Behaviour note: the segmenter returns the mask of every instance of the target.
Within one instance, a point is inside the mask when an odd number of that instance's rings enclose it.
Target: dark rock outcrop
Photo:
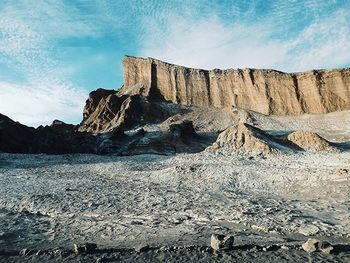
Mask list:
[[[155,154],[169,155],[177,153],[186,152],[197,152],[201,151],[205,149],[205,142],[203,142],[201,137],[194,131],[193,125],[191,121],[181,121],[181,122],[170,124],[166,130],[154,132],[146,132],[143,130],[141,130],[134,136],[135,138],[126,148],[122,153],[122,155],[130,155],[150,153]]]
[[[0,151],[14,153],[47,153],[52,154],[75,153],[91,153],[96,151],[96,141],[94,137],[88,134],[76,132],[74,125],[70,125],[56,120],[51,126],[41,126],[36,129],[31,127],[28,127],[12,120],[4,115],[0,114]]]
[[[74,132],[78,127],[77,125],[69,124],[65,123],[62,121],[58,120],[54,120],[50,126],[50,128],[54,131],[58,133],[66,134]]]
[[[21,124],[16,122],[4,115],[0,114],[0,151],[7,152],[18,152],[16,153],[25,152],[30,153],[35,152],[33,138],[34,133],[35,135],[35,129]]]

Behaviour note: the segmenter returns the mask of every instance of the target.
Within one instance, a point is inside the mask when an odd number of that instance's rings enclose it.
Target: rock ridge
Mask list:
[[[298,115],[306,113],[319,114],[350,109],[350,68],[330,70],[314,70],[306,72],[288,73],[270,69],[232,69],[222,70],[218,69],[208,70],[189,68],[168,63],[152,58],[141,58],[129,56],[125,56],[123,60],[124,74],[124,86],[118,94],[127,94],[131,86],[140,85],[144,87],[143,93],[154,99],[160,99],[183,105],[191,106],[224,108],[232,106],[254,111],[268,115]]]

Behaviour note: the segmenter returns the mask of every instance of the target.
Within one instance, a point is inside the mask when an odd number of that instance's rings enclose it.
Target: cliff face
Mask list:
[[[296,115],[306,113],[324,113],[350,109],[350,69],[330,70],[317,70],[301,73],[285,73],[273,70],[244,69],[214,70],[193,69],[170,64],[151,58],[139,58],[126,56],[123,61],[124,71],[124,87],[118,94],[125,94],[131,92],[130,87],[141,85],[146,88],[142,91],[152,98],[157,99],[161,98],[179,104],[197,106],[212,106],[220,108],[234,106],[264,114],[285,115]]]

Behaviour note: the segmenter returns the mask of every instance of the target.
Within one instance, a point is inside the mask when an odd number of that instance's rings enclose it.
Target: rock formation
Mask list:
[[[221,235],[217,234],[213,234],[211,237],[211,244],[210,242],[211,248],[215,251],[219,251],[232,250],[234,247],[234,236],[228,235],[230,236]]]
[[[256,123],[252,111],[268,114],[290,115],[306,113],[321,113],[346,109],[350,108],[350,69],[313,71],[304,73],[285,73],[277,71],[248,69],[240,70],[210,70],[192,69],[174,65],[150,58],[145,59],[126,56],[123,61],[125,85],[119,90],[98,89],[90,93],[83,111],[83,119],[80,125],[72,125],[56,120],[49,126],[41,126],[36,129],[18,123],[0,114],[0,151],[24,153],[50,153],[54,154],[83,152],[87,153],[128,155],[149,153],[162,154],[172,154],[182,152],[200,152],[216,141],[208,150],[219,151],[238,152],[255,155],[300,148],[308,150],[331,150],[335,149],[331,144],[316,134],[305,132],[297,132],[289,135],[287,140],[283,141],[255,127]]]
[[[319,251],[328,254],[332,254],[330,253],[334,252],[334,248],[330,243],[326,241],[322,241],[317,239],[309,239],[304,243],[302,245],[302,249],[307,252],[311,253],[312,252],[317,252]]]
[[[0,114],[0,151],[7,152],[31,152],[32,147],[31,138],[35,130],[34,128],[31,128],[14,121],[4,115]]]
[[[94,137],[88,134],[76,132],[74,125],[70,125],[56,120],[52,125],[43,127],[42,125],[36,129],[31,127],[28,127],[12,120],[4,115],[0,114],[0,151],[15,153],[47,153],[52,154],[75,153],[91,153],[96,152],[96,141]]]
[[[286,149],[286,147],[277,139],[269,135],[260,129],[245,123],[240,123],[242,124],[235,125],[228,128],[219,135],[216,141],[213,145],[208,148],[209,151],[218,152],[237,152],[245,154],[260,155],[267,155],[271,153],[276,150]]]
[[[337,151],[337,148],[336,148],[328,141],[320,136],[316,133],[308,131],[296,131],[288,135],[287,139],[302,149],[306,150],[315,151],[325,151],[332,152]]]
[[[79,127],[79,131],[84,132],[99,133],[103,133],[118,129],[124,130],[136,127],[142,124],[158,122],[162,121],[173,115],[173,111],[166,106],[170,103],[154,102],[149,102],[147,97],[143,95],[143,92],[137,84],[133,87],[131,87],[130,92],[126,94],[120,94],[115,91],[101,89],[91,92],[84,108],[83,120]]]
[[[350,109],[350,69],[330,70],[316,70],[300,73],[285,73],[274,70],[245,69],[213,70],[192,69],[167,63],[151,58],[139,58],[127,56],[123,59],[124,71],[124,88],[120,91],[120,95],[130,93],[130,87],[137,85],[143,87],[142,92],[155,99],[162,99],[176,103],[186,105],[202,106],[206,107],[211,106],[222,108],[233,106],[265,114],[286,115],[297,115],[305,113],[324,113]]]
[[[124,128],[130,127],[134,123],[138,122],[141,117],[142,109],[143,105],[141,97],[137,95],[133,96],[118,96],[115,91],[111,91],[102,89],[97,89],[99,90],[91,92],[84,108],[83,120],[79,127],[79,131],[83,131],[95,133],[105,132],[117,127]]]
[[[198,152],[204,150],[206,146],[202,139],[196,132],[191,121],[181,121],[170,124],[166,129],[155,132],[147,132],[142,129],[137,132],[133,137],[136,138],[127,145],[126,149],[121,152],[121,155],[130,155],[150,153],[153,154],[160,154],[167,155],[184,152]]]

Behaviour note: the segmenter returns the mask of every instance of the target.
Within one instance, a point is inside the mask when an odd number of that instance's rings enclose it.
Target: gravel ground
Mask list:
[[[98,261],[153,262],[161,261],[182,262],[198,261],[203,262],[236,260],[242,262],[258,261],[283,262],[328,261],[341,262],[350,261],[350,253],[347,246],[350,242],[350,174],[338,169],[350,169],[350,153],[301,153],[273,155],[266,158],[235,155],[218,155],[205,152],[197,154],[182,154],[174,156],[143,155],[128,157],[85,155],[33,155],[1,154],[0,167],[0,260],[20,262],[25,259],[43,261],[69,261],[94,262]],[[328,255],[320,253],[309,254],[300,250],[300,245],[309,237],[316,237],[341,247],[338,254]],[[209,247],[212,233],[235,235],[235,252],[213,253]],[[73,244],[83,244],[88,242],[96,243],[99,250],[90,255],[77,255],[72,252]],[[30,251],[27,256],[17,256],[20,251],[26,248]],[[148,247],[144,252],[136,253],[133,248]],[[290,250],[280,249],[281,245],[289,246]]]

